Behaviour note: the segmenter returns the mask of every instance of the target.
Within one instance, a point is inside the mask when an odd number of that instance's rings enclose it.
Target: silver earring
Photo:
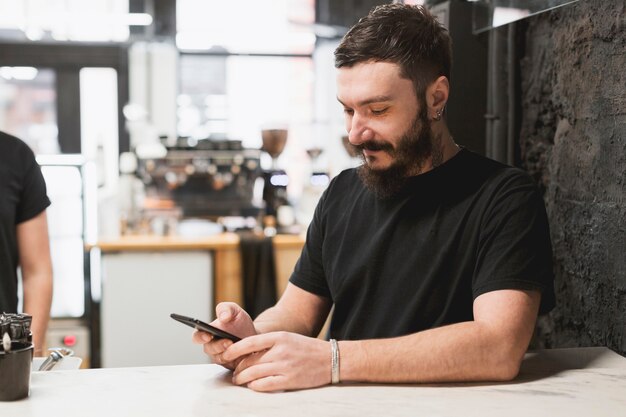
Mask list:
[[[434,118],[432,119],[435,121],[440,121],[442,117],[442,109],[438,109],[440,110],[437,110]]]

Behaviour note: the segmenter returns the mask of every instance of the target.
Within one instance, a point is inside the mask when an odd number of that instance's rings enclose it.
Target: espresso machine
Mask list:
[[[239,140],[214,140],[210,139],[192,140],[185,138],[178,138],[175,144],[166,146],[167,152],[164,158],[140,159],[138,166],[138,175],[145,185],[147,197],[151,195],[165,202],[169,201],[182,211],[182,217],[196,217],[212,219],[225,216],[257,217],[261,209],[260,205],[255,203],[254,194],[255,183],[262,175],[260,160],[261,150],[244,148]]]
[[[265,215],[276,217],[278,208],[288,204],[287,193],[287,188],[289,180],[286,172],[278,167],[277,160],[285,147],[288,135],[288,129],[262,129],[262,146],[261,150],[266,152],[272,157],[272,167],[268,170],[264,170],[263,175],[264,179],[263,198],[265,205]]]

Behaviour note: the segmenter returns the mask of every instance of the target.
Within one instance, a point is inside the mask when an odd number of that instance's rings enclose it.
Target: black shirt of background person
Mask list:
[[[18,299],[17,288],[17,269],[19,262],[19,257],[16,232],[17,225],[35,217],[50,205],[50,201],[46,194],[46,186],[39,166],[31,149],[23,142],[17,138],[0,132],[0,312],[17,312]]]

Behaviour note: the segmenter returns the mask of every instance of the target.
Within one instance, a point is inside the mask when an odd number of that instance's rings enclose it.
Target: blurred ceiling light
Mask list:
[[[148,26],[153,23],[153,19],[151,15],[147,13],[108,13],[104,14],[92,13],[70,12],[60,12],[55,15],[54,23],[54,27],[66,28],[74,25],[78,22],[84,25],[85,23],[99,25],[104,23],[106,25],[141,26]],[[39,25],[30,24],[23,30],[29,39],[38,40],[43,36],[43,32],[44,26],[49,26],[47,17],[43,15],[33,15],[31,20],[39,23]]]
[[[153,23],[153,19],[151,15],[146,13],[128,13],[121,16],[121,21],[125,24],[129,26],[148,26]]]
[[[87,23],[102,24],[100,23],[134,26],[147,26],[153,24],[153,19],[151,15],[147,13],[100,13],[94,12],[90,13],[82,12],[59,12],[55,14],[54,25],[72,25],[78,23],[83,24]],[[31,20],[42,23],[40,25],[46,25],[50,19],[44,15],[32,15]]]
[[[4,79],[9,80],[13,79],[23,81],[29,81],[35,79],[38,73],[37,69],[33,67],[9,67],[5,66],[0,68],[0,76]]]

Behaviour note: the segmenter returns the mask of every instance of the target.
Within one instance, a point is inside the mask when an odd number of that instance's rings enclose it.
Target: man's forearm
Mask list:
[[[45,339],[45,335],[50,317],[50,310],[52,298],[52,275],[43,272],[33,275],[25,275],[23,280],[24,304],[24,312],[33,316],[33,320],[31,328],[33,335],[33,339],[36,355],[41,355]]]
[[[340,380],[351,381],[384,382],[436,382],[457,381],[510,380],[517,375],[522,357],[526,348],[520,348],[520,343],[496,334],[488,327],[476,322],[465,322],[426,331],[398,338],[388,339],[339,342],[341,371]]]
[[[317,336],[322,327],[331,307],[331,300],[318,296],[301,289],[290,283],[287,286],[283,295],[276,305],[260,314],[254,322],[255,327],[259,333],[266,333],[274,331],[286,331],[300,334],[308,336]]]
[[[476,299],[474,305],[474,320],[436,328],[392,339],[353,341],[343,341],[339,342],[340,354],[340,379],[350,381],[401,382],[427,382],[509,380],[516,376],[533,332],[541,295],[536,291],[501,290],[483,294]]]
[[[259,333],[267,333],[275,331],[285,331],[307,335],[311,333],[310,325],[298,319],[297,315],[292,313],[281,305],[276,305],[260,314],[254,321],[254,325]]]
[[[52,295],[52,265],[50,253],[46,212],[44,211],[32,219],[16,225],[17,239],[20,256],[19,260],[23,278],[24,312],[33,316],[32,332],[36,350],[35,354],[41,354],[45,338],[45,334],[49,320]]]

